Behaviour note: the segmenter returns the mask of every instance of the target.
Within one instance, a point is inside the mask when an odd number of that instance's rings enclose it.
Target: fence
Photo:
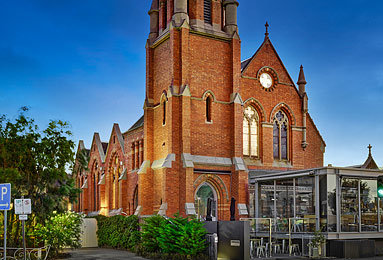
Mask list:
[[[25,260],[23,259],[32,260],[46,260],[48,256],[50,248],[50,246],[44,246],[46,247],[38,248],[26,248],[26,256],[24,259],[24,252],[23,248],[8,248],[7,246],[7,254],[6,259],[17,260]],[[0,248],[0,260],[4,260],[4,248]]]

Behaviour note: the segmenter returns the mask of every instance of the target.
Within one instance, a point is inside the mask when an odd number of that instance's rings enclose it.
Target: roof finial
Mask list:
[[[302,84],[307,84],[307,82],[306,82],[304,73],[303,69],[303,65],[301,65],[300,68],[299,76],[297,84],[299,85]]]
[[[265,37],[268,38],[269,32],[268,34],[268,29],[269,25],[267,21],[266,20],[265,29],[266,27]]]
[[[372,147],[370,143],[368,147],[367,147],[369,150],[369,156],[371,156],[372,155],[371,151]]]

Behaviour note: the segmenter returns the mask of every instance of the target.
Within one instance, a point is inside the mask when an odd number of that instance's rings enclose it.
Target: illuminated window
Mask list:
[[[257,157],[259,156],[258,127],[259,123],[259,119],[258,114],[254,107],[250,106],[248,106],[245,110],[244,114],[243,123],[243,154],[246,156],[250,156]]]
[[[275,159],[282,160],[288,160],[288,118],[284,112],[280,111],[275,115],[273,123],[273,154]]]

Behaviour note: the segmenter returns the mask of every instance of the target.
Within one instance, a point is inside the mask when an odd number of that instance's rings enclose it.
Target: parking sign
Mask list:
[[[0,210],[8,210],[10,209],[11,191],[11,185],[10,183],[6,183],[4,184],[0,184]]]

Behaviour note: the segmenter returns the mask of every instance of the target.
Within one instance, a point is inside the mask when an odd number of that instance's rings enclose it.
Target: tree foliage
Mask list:
[[[57,255],[59,251],[65,247],[76,248],[81,248],[81,242],[80,240],[81,236],[81,225],[83,220],[83,216],[81,214],[72,212],[60,213],[55,212],[53,216],[45,220],[44,224],[37,224],[34,234],[37,238],[38,242],[42,244],[47,244],[51,245],[51,250],[53,253],[53,255]]]
[[[0,183],[12,183],[12,199],[24,197],[31,199],[33,213],[26,223],[27,231],[32,232],[32,223],[42,223],[51,216],[52,212],[56,211],[60,213],[65,211],[67,201],[75,201],[80,191],[76,189],[74,179],[67,172],[73,163],[74,151],[74,143],[70,138],[72,135],[67,122],[59,121],[50,121],[48,126],[45,130],[40,130],[33,120],[26,115],[28,109],[24,107],[16,119],[10,120],[4,115],[0,117]],[[12,246],[20,246],[20,234],[21,230],[19,221],[13,213],[9,215],[8,224],[9,222],[8,233],[9,241]]]

